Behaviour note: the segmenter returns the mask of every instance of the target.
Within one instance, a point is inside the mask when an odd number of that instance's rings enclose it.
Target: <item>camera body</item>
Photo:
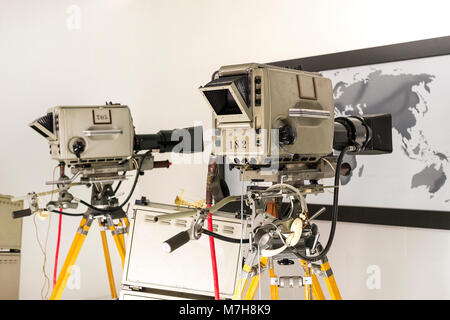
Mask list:
[[[213,150],[213,155],[225,155],[239,163],[249,163],[255,165],[264,165],[279,159],[292,159],[298,162],[308,163],[316,162],[322,157],[332,154],[334,122],[334,111],[331,81],[319,74],[254,63],[221,67],[214,75],[212,81],[200,88],[213,113],[213,127],[215,131]]]
[[[134,134],[133,121],[128,106],[120,105],[104,105],[102,106],[59,106],[49,109],[46,115],[31,123],[30,126],[41,134],[49,141],[51,158],[67,165],[75,165],[91,163],[119,162],[133,155],[133,144]]]

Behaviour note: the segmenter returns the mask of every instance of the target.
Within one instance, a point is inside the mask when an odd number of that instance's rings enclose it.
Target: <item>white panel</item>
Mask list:
[[[4,300],[6,299],[11,300],[15,300],[19,298],[19,287],[20,265],[20,253],[2,253],[0,256],[0,300]]]
[[[11,215],[13,211],[20,210],[23,208],[23,201],[12,202],[10,196],[6,196],[0,195],[0,249],[14,249],[21,250],[22,224],[22,219],[13,219]]]
[[[137,292],[129,290],[122,290],[119,295],[119,299],[122,300],[176,300],[184,300],[184,298],[174,297],[173,296],[157,294],[153,293]]]
[[[207,236],[202,236],[198,241],[191,241],[171,253],[167,253],[162,250],[162,243],[179,232],[188,229],[193,218],[177,219],[170,224],[160,222],[156,223],[147,217],[161,214],[159,208],[152,211],[145,211],[138,208],[132,228],[131,236],[127,248],[127,264],[123,282],[144,287],[162,288],[169,290],[188,292],[212,296],[214,292],[209,243]],[[218,240],[215,240],[215,244],[219,278],[220,293],[225,296],[231,296],[234,290],[235,280],[239,258],[239,245]],[[230,237],[239,238],[241,231],[240,220],[222,217],[213,219],[213,224],[218,226],[218,233]],[[232,233],[224,232],[224,227],[233,229]]]

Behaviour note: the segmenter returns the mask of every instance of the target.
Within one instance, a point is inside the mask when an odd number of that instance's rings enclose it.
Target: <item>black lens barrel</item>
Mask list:
[[[391,153],[392,151],[392,116],[389,114],[380,114],[378,115],[350,116],[346,117],[339,117],[335,119],[334,128],[334,134],[333,149],[340,151],[349,146],[357,147],[354,153],[371,155]]]
[[[182,153],[186,153],[203,152],[204,147],[203,142],[203,133],[202,126],[195,127],[191,127],[182,129],[166,130],[162,130],[155,134],[139,134],[134,137],[134,151],[149,150],[159,150],[159,153],[173,152]]]
[[[351,116],[347,117],[339,117],[335,119],[335,125],[333,147],[336,150],[340,151],[348,146],[352,146],[356,147],[358,151],[364,149],[367,143],[371,138],[371,131],[365,122],[363,118],[356,116]]]

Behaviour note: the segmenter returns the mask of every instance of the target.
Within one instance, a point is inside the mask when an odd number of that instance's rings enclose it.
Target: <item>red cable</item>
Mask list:
[[[55,259],[54,269],[53,278],[53,287],[55,286],[57,279],[57,269],[59,252],[60,244],[61,233],[62,219],[62,214],[59,214],[59,219],[58,234],[56,250]],[[61,213],[62,212],[62,208],[60,208]]]
[[[220,300],[219,292],[218,273],[216,257],[215,250],[214,238],[210,236],[209,235],[209,239],[211,258],[213,275],[214,285],[215,300]],[[208,230],[212,232],[213,232],[213,228],[212,217],[211,213],[209,213],[207,221],[208,221]],[[207,205],[207,207],[211,207],[211,205]]]

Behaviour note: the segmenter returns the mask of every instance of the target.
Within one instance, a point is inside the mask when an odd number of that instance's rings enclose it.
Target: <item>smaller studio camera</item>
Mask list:
[[[63,209],[76,209],[79,202],[83,204],[96,213],[112,212],[117,213],[130,199],[139,177],[144,171],[156,168],[168,168],[171,164],[168,160],[162,161],[155,161],[152,152],[156,151],[160,153],[171,152],[186,153],[203,152],[202,126],[182,129],[168,130],[162,130],[155,134],[135,135],[132,117],[128,106],[117,104],[110,104],[101,106],[60,106],[49,109],[46,115],[32,122],[30,126],[49,141],[51,158],[59,162],[60,172],[59,180],[46,182],[51,185],[58,185],[59,200],[48,202],[45,210],[56,212],[58,208]],[[124,202],[119,205],[116,193],[122,181],[127,179],[126,172],[137,170],[132,188]],[[76,198],[67,190],[75,185],[86,185],[92,188],[91,204]],[[32,214],[38,207],[29,205],[33,210],[28,209],[14,214],[16,218]],[[66,176],[65,171],[66,166],[71,168],[71,177]],[[116,182],[118,183],[114,189],[112,185]],[[141,151],[146,153],[137,154]]]
[[[166,152],[175,152],[186,153],[203,152],[202,127],[193,127],[184,129],[164,130],[154,134],[135,135],[132,117],[128,106],[122,105],[105,105],[103,106],[60,106],[50,109],[46,115],[32,122],[30,126],[49,141],[51,155],[53,159],[64,162],[68,165],[72,165],[119,162],[132,156],[134,152],[145,150],[156,150],[161,153]]]

